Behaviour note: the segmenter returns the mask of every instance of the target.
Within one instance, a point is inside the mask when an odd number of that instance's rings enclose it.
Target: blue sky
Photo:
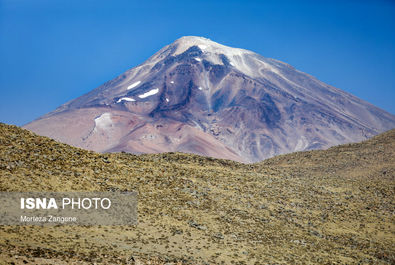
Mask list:
[[[154,1],[44,0],[0,0],[0,121],[11,124],[22,125],[54,109],[58,106],[91,90],[125,71],[141,63],[162,47],[185,35],[203,36],[226,45],[248,49],[267,57],[274,58],[288,63],[300,70],[308,73],[329,84],[342,89],[395,114],[395,1],[266,1],[230,0],[176,1],[172,0]]]

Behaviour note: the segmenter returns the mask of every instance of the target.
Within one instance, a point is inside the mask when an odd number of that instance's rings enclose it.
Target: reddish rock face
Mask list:
[[[342,143],[359,141],[395,127],[395,116],[338,89],[325,84],[311,76],[295,69],[289,65],[273,59],[269,59],[247,50],[228,47],[200,37],[183,37],[160,50],[145,62],[86,94],[61,106],[54,111],[28,124],[24,127],[32,131],[72,145],[100,152],[113,152],[124,151],[134,153],[151,153],[177,151],[193,153],[245,162],[256,162],[275,155],[296,151],[325,148]]]

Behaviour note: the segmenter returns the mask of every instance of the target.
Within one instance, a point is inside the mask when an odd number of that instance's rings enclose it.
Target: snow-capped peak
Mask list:
[[[247,53],[252,53],[252,52],[244,49],[236,48],[231,47],[220,44],[211,40],[207,38],[194,36],[185,36],[176,40],[174,43],[177,44],[177,48],[173,55],[179,54],[185,51],[189,48],[193,46],[197,46],[204,52],[215,54],[224,54],[228,56],[241,55]]]
[[[200,62],[204,60],[208,61],[214,64],[224,65],[225,64],[253,78],[261,77],[267,73],[274,74],[278,76],[282,76],[280,63],[275,60],[267,58],[248,50],[239,48],[235,48],[220,44],[207,38],[195,36],[185,36],[176,40],[163,48],[147,60],[144,66],[150,65],[152,67],[166,58],[170,56],[176,56],[183,53],[192,47],[196,46],[201,50],[202,54],[198,57],[194,57],[195,61]],[[140,65],[139,69],[135,68],[135,70],[141,72],[143,68]]]
[[[247,75],[254,77],[262,76],[262,72],[268,71],[277,75],[281,75],[281,74],[278,68],[271,59],[267,59],[251,51],[243,49],[226,46],[203,37],[191,36],[185,36],[178,39],[171,45],[175,45],[175,51],[171,54],[174,56],[182,53],[194,46],[196,46],[203,52],[201,58],[196,57],[195,60],[200,61],[204,59],[215,64],[224,64],[223,56],[225,56],[231,66]]]

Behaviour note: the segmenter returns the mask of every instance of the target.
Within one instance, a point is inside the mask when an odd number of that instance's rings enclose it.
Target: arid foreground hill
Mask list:
[[[178,153],[156,155],[98,154],[69,146],[16,127],[0,124],[0,190],[5,191],[28,191],[137,190],[139,194],[139,224],[135,226],[92,227],[70,226],[45,227],[29,226],[0,226],[0,263],[31,264],[126,264],[128,259],[133,264],[144,264],[149,260],[154,264],[172,263],[199,264],[335,264],[395,264],[395,240],[394,196],[395,184],[395,129],[362,143],[337,146],[324,151],[310,151],[281,156],[256,164],[245,165],[234,162]]]

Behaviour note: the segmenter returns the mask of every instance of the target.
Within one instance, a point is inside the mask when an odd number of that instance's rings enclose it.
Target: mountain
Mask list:
[[[24,128],[74,146],[101,152],[153,153],[178,151],[234,160],[242,162],[256,162],[275,155],[297,151],[316,149],[324,149],[337,144],[360,141],[395,127],[395,116],[332,86],[326,84],[309,75],[299,71],[287,64],[273,59],[266,58],[248,50],[228,47],[201,37],[186,36],[179,39],[159,51],[142,64],[129,70],[88,93],[59,107],[54,111],[28,124]]]
[[[131,226],[70,226],[66,225],[48,226],[0,226],[0,264],[205,264],[395,264],[394,244],[395,129],[363,142],[338,146],[325,150],[300,152],[278,156],[256,164],[246,164],[189,154],[175,153],[134,155],[122,153],[100,154],[66,145],[17,127],[0,123],[0,191],[117,191],[134,190],[138,192],[138,224]],[[135,262],[127,263],[133,256]]]

